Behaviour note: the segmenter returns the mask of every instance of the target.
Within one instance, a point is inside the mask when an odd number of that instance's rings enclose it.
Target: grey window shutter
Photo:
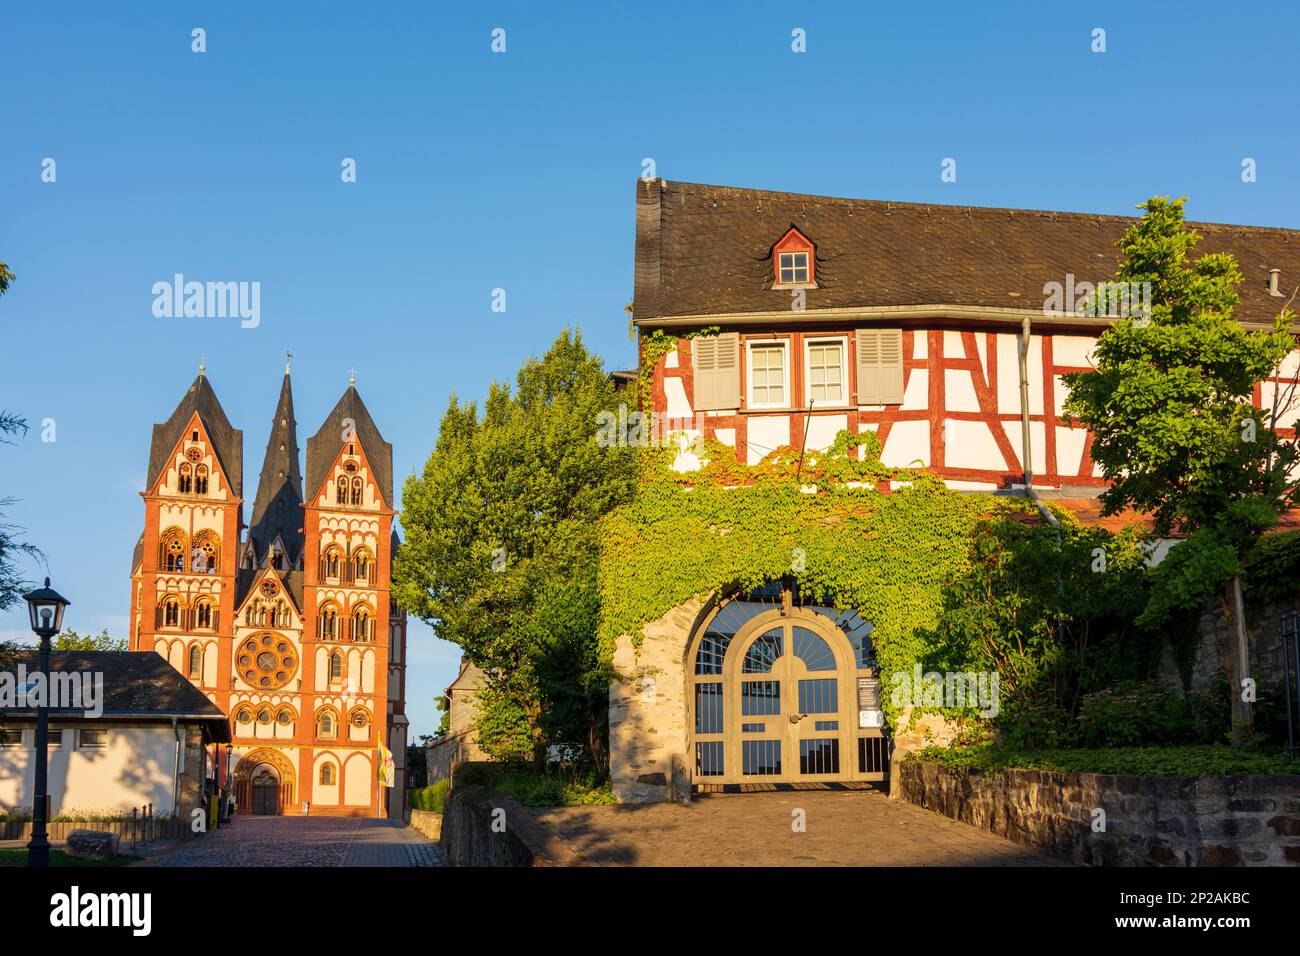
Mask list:
[[[901,329],[858,329],[856,333],[857,400],[859,404],[867,405],[884,404],[901,404],[903,399],[903,367]]]
[[[738,333],[725,333],[714,336],[699,336],[691,340],[695,369],[694,411],[732,409],[739,408],[740,385],[739,364],[740,343]]]

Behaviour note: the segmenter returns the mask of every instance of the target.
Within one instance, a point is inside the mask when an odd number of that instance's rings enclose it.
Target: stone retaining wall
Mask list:
[[[440,844],[452,864],[458,866],[554,866],[581,865],[582,861],[564,841],[545,827],[512,797],[501,795],[481,785],[455,786],[449,794],[442,817]],[[494,821],[504,821],[504,827],[494,828]]]
[[[411,827],[434,841],[440,841],[442,825],[442,814],[432,811],[419,810],[413,808],[409,810],[409,823]]]
[[[1157,777],[1016,770],[979,772],[908,759],[894,766],[896,791],[905,800],[1023,844],[1039,847],[1077,863],[1093,865],[1175,866],[1300,865],[1300,775]],[[1095,810],[1105,811],[1105,830],[1094,833]]]

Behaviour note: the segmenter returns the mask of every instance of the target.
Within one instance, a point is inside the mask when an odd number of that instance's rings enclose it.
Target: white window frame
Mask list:
[[[853,403],[849,380],[847,336],[817,336],[803,339],[804,371],[804,407],[820,409],[851,407]],[[813,406],[812,401],[811,364],[810,348],[814,346],[836,344],[840,346],[841,399],[835,403],[826,403]]]
[[[791,400],[790,340],[786,338],[751,339],[745,342],[746,352],[746,379],[745,396],[747,409],[784,409],[792,407]],[[754,384],[753,351],[755,347],[764,348],[779,345],[783,354],[783,400],[779,402],[754,402]]]
[[[105,728],[85,728],[78,730],[78,735],[77,750],[104,750],[108,748],[109,744],[109,731]],[[95,732],[104,734],[102,743],[95,744],[86,742],[86,734]]]
[[[775,255],[776,261],[775,266],[776,270],[775,275],[774,289],[808,289],[817,287],[812,280],[813,270],[813,255],[812,250],[797,248],[778,252]],[[781,277],[782,270],[781,257],[786,255],[804,255],[806,259],[805,272],[807,278],[800,280],[784,281]]]
[[[11,727],[7,729],[7,736],[3,743],[0,743],[0,749],[26,749],[26,728],[19,727],[17,728]]]

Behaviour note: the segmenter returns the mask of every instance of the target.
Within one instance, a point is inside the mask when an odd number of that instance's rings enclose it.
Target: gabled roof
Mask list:
[[[237,619],[247,600],[265,575],[270,574],[280,580],[292,603],[296,613],[300,619],[304,618],[304,572],[295,570],[287,571],[277,571],[272,568],[240,568],[236,575],[236,593],[234,606]]]
[[[103,719],[186,718],[206,723],[217,742],[230,742],[229,722],[221,710],[156,652],[56,651],[50,657],[52,670],[67,673],[103,673]],[[29,673],[39,668],[39,656],[35,650],[24,650],[15,656],[13,667],[24,664]],[[0,715],[7,717],[35,717],[35,708],[0,708]],[[51,709],[53,717],[81,716],[82,710]]]
[[[286,368],[262,466],[248,533],[259,562],[278,536],[284,545],[290,562],[297,562],[303,547],[302,479],[300,469],[290,375]]]
[[[807,290],[803,321],[822,309],[874,309],[942,305],[1042,313],[1045,282],[1100,282],[1113,278],[1121,256],[1116,244],[1135,217],[845,199],[655,180],[637,182],[634,319],[652,325],[674,317],[791,312],[788,294],[772,290],[771,249],[794,224],[816,247],[817,289]],[[1243,278],[1237,317],[1245,323],[1272,323],[1286,300],[1268,295],[1269,269],[1281,269],[1280,287],[1286,291],[1300,285],[1300,230],[1189,222],[1203,237],[1192,255],[1227,251],[1236,257]]]
[[[201,371],[165,423],[154,425],[150,450],[147,489],[152,489],[168,464],[172,452],[184,436],[184,430],[195,413],[199,415],[220,466],[235,497],[242,497],[242,431],[232,427],[205,374]]]
[[[355,431],[356,441],[361,445],[386,507],[393,508],[392,446],[384,440],[354,385],[350,384],[325,420],[318,432],[308,440],[306,467],[306,493],[311,499],[316,496],[327,477],[342,447],[349,420]]]

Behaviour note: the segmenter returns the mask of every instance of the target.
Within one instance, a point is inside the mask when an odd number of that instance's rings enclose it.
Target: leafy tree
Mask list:
[[[55,636],[51,645],[52,649],[58,651],[107,651],[124,652],[128,650],[128,642],[126,638],[114,638],[109,635],[107,627],[98,635],[82,635],[73,630],[68,629]]]
[[[22,530],[4,519],[0,511],[0,610],[4,610],[17,602],[30,584],[21,573],[16,559],[20,556],[42,559],[41,552],[33,545],[17,540],[17,534]],[[22,418],[0,410],[0,443],[10,444],[13,440],[7,436],[20,436],[26,433],[28,425]],[[10,497],[0,497],[0,508],[13,504],[14,499]],[[0,267],[0,279],[4,270]]]
[[[607,765],[604,725],[609,669],[598,650],[595,528],[599,518],[632,495],[637,474],[634,449],[599,446],[595,440],[600,412],[615,411],[621,399],[596,357],[586,350],[579,333],[564,331],[541,359],[530,359],[519,371],[515,385],[493,384],[480,418],[477,407],[451,398],[434,448],[421,475],[406,480],[403,497],[403,525],[408,537],[394,565],[394,592],[403,606],[431,624],[438,636],[457,644],[485,674],[486,684],[480,691],[479,745],[503,757],[529,756],[540,767],[549,743],[584,743],[599,770]]]
[[[1225,609],[1232,623],[1234,684],[1240,689],[1244,680],[1245,626],[1241,594],[1241,557],[1296,499],[1297,488],[1287,472],[1299,460],[1295,443],[1279,434],[1288,401],[1284,398],[1263,409],[1252,405],[1253,385],[1276,372],[1296,344],[1289,331],[1292,313],[1284,308],[1270,331],[1247,331],[1233,319],[1241,276],[1234,258],[1221,252],[1189,260],[1200,236],[1184,223],[1183,200],[1154,197],[1141,206],[1145,215],[1127,230],[1119,244],[1125,256],[1115,279],[1122,283],[1150,283],[1150,315],[1127,315],[1108,328],[1096,342],[1096,372],[1065,375],[1069,395],[1065,409],[1092,432],[1092,455],[1111,484],[1101,496],[1106,515],[1130,508],[1151,514],[1156,535],[1185,534],[1188,540],[1172,551],[1157,573],[1155,590],[1141,623],[1164,621],[1176,607],[1195,607],[1223,589]],[[1233,737],[1239,744],[1249,738],[1250,708],[1240,692],[1233,694]]]

